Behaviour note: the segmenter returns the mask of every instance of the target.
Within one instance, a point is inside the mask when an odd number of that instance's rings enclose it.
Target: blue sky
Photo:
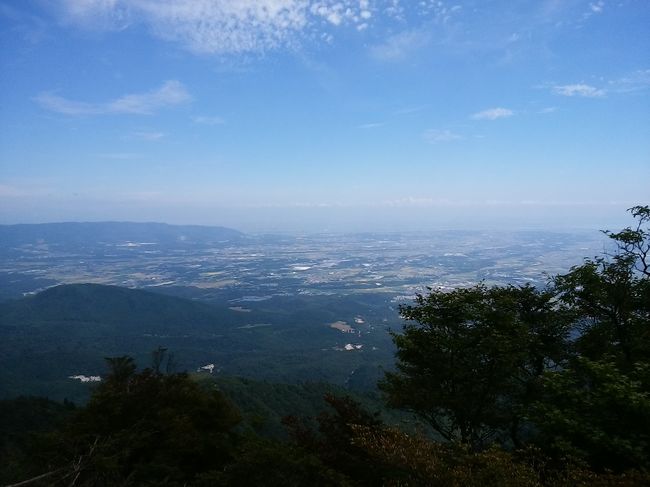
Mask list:
[[[84,220],[126,220],[227,225],[249,231],[297,230],[301,231],[412,230],[457,227],[611,226],[625,221],[625,208],[650,202],[650,3],[646,0],[415,1],[397,0],[0,0],[0,223]]]

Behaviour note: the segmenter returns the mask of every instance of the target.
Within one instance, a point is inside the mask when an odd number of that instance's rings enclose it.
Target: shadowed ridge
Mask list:
[[[37,323],[43,325],[65,322],[101,323],[123,329],[136,328],[142,331],[213,331],[224,323],[224,317],[220,310],[209,305],[181,298],[164,295],[142,290],[96,284],[69,284],[52,287],[38,294],[9,302],[0,304],[0,325],[7,323]]]

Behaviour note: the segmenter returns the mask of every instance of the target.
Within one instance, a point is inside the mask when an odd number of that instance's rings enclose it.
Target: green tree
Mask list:
[[[75,405],[69,402],[59,403],[44,398],[24,396],[9,400],[0,400],[0,485],[8,485],[32,477],[40,475],[47,468],[51,458],[49,454],[52,433],[58,430],[75,413]]]
[[[307,486],[314,487],[343,487],[354,485],[344,474],[339,471],[340,465],[332,467],[326,465],[318,458],[318,451],[311,451],[288,444],[252,438],[245,442],[236,452],[234,461],[225,466],[221,471],[212,471],[199,476],[196,483],[197,487],[232,486],[297,487]]]
[[[87,406],[79,411],[62,436],[61,461],[71,462],[64,474],[77,476],[76,485],[102,485],[185,484],[192,481],[199,474],[222,468],[232,459],[237,437],[233,429],[240,421],[239,414],[213,384],[211,388],[202,387],[184,373],[163,375],[151,369],[136,372],[133,360],[127,356],[107,360],[111,372],[106,379],[95,391]]]
[[[393,468],[391,476],[384,479],[382,485],[448,487],[479,487],[488,486],[511,487],[540,487],[542,484],[534,468],[522,462],[517,462],[513,455],[498,448],[494,448],[479,452],[473,452],[465,445],[435,442],[421,435],[408,435],[401,431],[393,428],[380,430],[363,427],[355,427],[355,442],[377,462],[381,462]]]
[[[637,364],[635,369],[626,374],[622,373],[614,363],[604,358],[596,362],[582,357],[574,360],[570,368],[549,374],[545,378],[542,399],[531,407],[532,418],[540,432],[538,443],[556,457],[569,456],[585,461],[597,469],[609,468],[617,471],[633,468],[650,469],[650,396],[648,392],[650,384],[650,364]]]
[[[629,227],[617,233],[605,232],[615,243],[617,248],[613,255],[598,256],[592,259],[586,259],[582,265],[573,267],[571,271],[554,279],[555,289],[560,300],[576,316],[575,327],[579,336],[575,344],[577,354],[596,360],[606,354],[615,357],[619,366],[630,371],[638,361],[650,362],[650,278],[648,253],[650,248],[650,207],[638,206],[628,210],[637,221],[635,228]]]
[[[390,486],[471,487],[572,487],[581,486],[604,487],[635,487],[650,484],[650,474],[633,470],[622,473],[596,472],[578,462],[567,462],[558,466],[538,449],[533,448],[512,452],[495,446],[479,452],[473,451],[465,445],[454,443],[439,443],[421,435],[409,435],[397,429],[392,428],[376,429],[364,427],[354,427],[355,434],[354,442],[374,460],[392,468],[390,475],[383,478],[379,485]]]
[[[604,232],[616,243],[615,253],[589,259],[554,279],[558,302],[575,317],[574,353],[563,370],[547,373],[543,385],[543,395],[530,411],[540,434],[539,440],[551,453],[574,456],[585,460],[598,469],[607,468],[620,471],[626,468],[650,468],[650,390],[650,274],[649,270],[650,228],[650,207],[637,205],[629,210],[637,224],[617,232]]]
[[[323,399],[329,405],[331,410],[323,412],[317,416],[316,420],[318,427],[316,431],[303,420],[293,417],[286,417],[283,421],[289,432],[289,436],[294,444],[304,450],[314,453],[324,465],[343,473],[358,485],[380,485],[382,479],[387,473],[384,465],[378,462],[373,462],[371,456],[353,441],[355,437],[354,428],[359,426],[373,430],[382,429],[384,425],[377,414],[370,414],[356,401],[350,398],[326,394]]]
[[[464,442],[478,449],[494,440],[508,437],[516,444],[520,444],[525,406],[535,399],[540,377],[547,368],[556,366],[565,360],[565,343],[570,323],[566,316],[553,305],[553,293],[528,286],[487,287],[481,283],[474,287],[447,292],[432,289],[428,295],[417,295],[415,305],[400,308],[402,317],[408,320],[401,334],[392,334],[397,348],[397,372],[387,373],[380,385],[391,406],[411,410],[428,422],[445,440]]]
[[[118,384],[126,384],[131,379],[132,379],[137,367],[133,358],[128,356],[121,356],[117,357],[106,357],[105,360],[109,370],[106,380],[108,381],[109,385]]]
[[[630,260],[637,271],[647,277],[650,277],[650,206],[634,206],[628,210],[637,223],[632,227],[627,227],[619,232],[604,231],[605,233],[616,242],[619,255]]]

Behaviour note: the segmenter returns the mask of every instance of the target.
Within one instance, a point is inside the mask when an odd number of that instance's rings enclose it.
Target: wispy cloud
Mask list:
[[[434,205],[441,200],[436,200],[432,198],[426,197],[419,197],[410,196],[391,200],[385,200],[378,203],[378,206],[397,207],[421,207],[423,206],[428,207]],[[444,199],[442,202],[444,203]]]
[[[605,2],[602,0],[597,1],[593,2],[589,2],[587,11],[583,15],[583,19],[586,20],[590,18],[591,16],[601,14],[603,13],[605,6]]]
[[[93,115],[105,113],[105,108],[100,105],[70,100],[48,92],[44,92],[35,97],[34,100],[44,108],[51,111],[67,115]]]
[[[609,86],[611,90],[620,93],[628,93],[646,90],[650,88],[650,69],[640,69],[620,78],[609,81],[608,87]]]
[[[191,118],[193,122],[198,124],[205,125],[220,125],[225,124],[225,120],[218,116],[195,116]]]
[[[543,114],[550,114],[555,112],[559,109],[557,107],[553,106],[549,107],[546,107],[541,109],[536,113]]]
[[[371,18],[372,14],[369,8],[369,0],[363,0],[356,2],[336,1],[335,2],[321,1],[311,3],[309,10],[311,14],[319,16],[325,19],[330,23],[336,26],[340,25],[347,20],[354,20],[358,24],[365,24],[367,20]],[[356,11],[351,10],[351,6],[359,7]]]
[[[426,46],[431,41],[431,36],[429,32],[418,30],[409,30],[393,35],[380,44],[370,47],[370,55],[374,58],[381,61],[400,61],[407,58],[414,52]]]
[[[383,122],[371,122],[373,123],[368,123],[362,124],[357,126],[357,128],[362,129],[371,129],[381,127],[385,125],[385,123]]]
[[[262,53],[281,48],[295,48],[306,42],[331,43],[342,30],[364,32],[376,28],[383,29],[387,27],[392,36],[368,37],[372,39],[387,39],[371,48],[371,54],[376,58],[393,61],[402,59],[420,45],[435,40],[437,45],[444,45],[456,51],[476,50],[481,52],[510,49],[513,42],[520,44],[527,31],[545,33],[550,25],[558,27],[577,24],[606,10],[604,0],[539,0],[526,8],[511,8],[506,16],[489,2],[467,2],[443,0],[123,0],[60,0],[49,4],[59,13],[62,24],[93,30],[124,30],[133,27],[145,28],[155,37],[174,42],[195,53],[224,55],[248,53]],[[405,31],[407,24],[416,27]],[[526,46],[520,46],[517,50],[522,51]]]
[[[142,157],[142,155],[137,153],[117,152],[112,152],[108,153],[101,153],[95,154],[95,156],[103,159],[120,160],[131,160],[138,159]]]
[[[579,83],[581,84],[557,85],[553,87],[553,92],[559,95],[572,97],[576,96],[579,97],[596,98],[606,96],[606,91],[587,84]]]
[[[451,200],[444,198],[436,198],[416,196],[407,196],[390,200],[386,200],[369,204],[369,206],[403,207],[449,207],[462,206],[460,207],[470,206],[478,203],[468,200]]]
[[[67,115],[77,116],[90,115],[123,114],[133,114],[144,115],[153,113],[159,109],[180,104],[189,101],[191,97],[182,84],[174,79],[166,82],[159,88],[149,92],[137,94],[128,94],[107,102],[99,103],[92,103],[72,100],[47,92],[40,94],[34,98],[42,107],[48,110]]]
[[[44,19],[3,2],[0,5],[0,18],[9,19],[10,23],[4,26],[7,33],[11,32],[12,35],[17,35],[31,45],[35,45],[43,41],[49,37],[48,28],[48,24]]]
[[[602,0],[600,0],[596,2],[591,2],[589,5],[590,10],[595,13],[600,13],[604,10],[605,2]]]
[[[430,129],[425,131],[423,135],[424,139],[429,142],[432,143],[448,142],[462,139],[462,136],[458,134],[446,129],[442,130],[436,129]]]
[[[470,118],[477,120],[495,120],[504,118],[508,118],[514,115],[514,111],[509,109],[500,107],[496,107],[472,114]]]
[[[635,70],[618,77],[612,77],[608,79],[599,79],[600,87],[581,82],[572,84],[560,85],[553,83],[545,83],[535,86],[535,88],[542,89],[548,89],[555,94],[563,96],[573,97],[599,98],[611,95],[630,93],[644,91],[650,89],[650,69],[645,68]]]
[[[162,139],[167,136],[165,133],[156,131],[136,131],[131,134],[131,137],[137,139],[148,141],[157,141]]]
[[[132,94],[123,96],[107,104],[107,109],[111,113],[149,114],[161,108],[180,104],[190,100],[190,96],[183,85],[178,81],[172,80],[164,83],[159,89],[149,92],[141,94]]]
[[[374,15],[368,0],[128,0],[63,0],[62,5],[62,14],[67,22],[87,28],[126,28],[133,24],[145,24],[156,37],[181,43],[185,48],[198,53],[228,54],[265,51],[294,44],[303,36],[323,34],[326,27],[354,26],[360,30],[365,29]]]
[[[421,112],[427,108],[427,105],[420,105],[418,106],[412,106],[406,107],[399,109],[394,112],[395,115],[409,115],[415,113]]]

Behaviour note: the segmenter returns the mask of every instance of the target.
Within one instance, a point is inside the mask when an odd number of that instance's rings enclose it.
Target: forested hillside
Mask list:
[[[102,375],[104,371],[103,357],[127,353],[137,359],[138,363],[148,364],[152,350],[160,346],[173,350],[175,370],[192,370],[213,363],[217,374],[240,375],[279,382],[329,381],[359,391],[373,390],[382,368],[391,364],[393,350],[386,332],[368,336],[365,341],[369,350],[346,351],[341,347],[354,338],[330,327],[328,322],[314,322],[314,307],[326,305],[295,297],[292,309],[286,309],[272,302],[266,303],[264,309],[242,312],[227,305],[216,305],[134,289],[92,284],[55,286],[33,296],[0,303],[0,329],[3,339],[0,343],[0,398],[9,398],[21,394],[37,394],[60,400],[86,401],[90,392],[89,385],[71,380],[70,375]],[[330,320],[343,313],[354,315],[356,301],[328,298],[328,304],[341,304]]]

